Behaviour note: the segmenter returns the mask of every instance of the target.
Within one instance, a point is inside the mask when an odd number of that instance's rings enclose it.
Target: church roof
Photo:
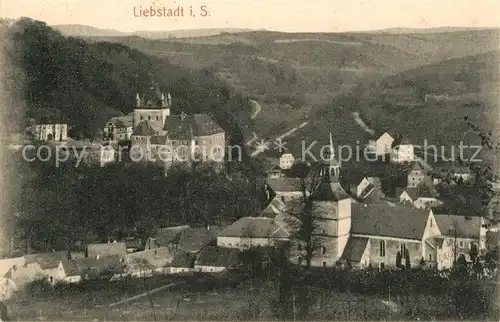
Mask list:
[[[365,251],[367,247],[369,240],[368,238],[360,237],[356,237],[350,236],[344,250],[342,257],[346,260],[350,262],[360,262]]]
[[[197,137],[204,136],[208,136],[219,133],[223,133],[224,131],[208,114],[195,114],[193,115],[188,115],[184,117],[180,115],[173,115],[168,117],[165,124],[164,128],[170,140],[188,140],[192,139],[191,134]]]
[[[396,206],[385,204],[352,204],[351,223],[351,233],[363,235],[402,238],[418,240],[422,240],[430,212],[429,210],[417,209],[412,207]]]
[[[342,187],[339,182],[325,182],[321,183],[316,192],[315,196],[315,200],[322,201],[338,201],[350,198],[348,194]]]

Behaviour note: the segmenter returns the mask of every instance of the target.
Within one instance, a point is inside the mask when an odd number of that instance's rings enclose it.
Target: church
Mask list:
[[[207,114],[196,114],[188,115],[184,113],[177,115],[171,115],[172,98],[169,92],[165,95],[157,86],[152,86],[142,95],[136,94],[136,103],[131,120],[133,130],[130,136],[131,144],[131,158],[135,160],[158,161],[165,163],[167,169],[173,162],[214,162],[220,166],[224,163],[225,156],[225,131]]]

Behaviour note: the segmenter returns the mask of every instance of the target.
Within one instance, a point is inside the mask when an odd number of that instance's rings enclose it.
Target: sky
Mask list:
[[[332,32],[374,30],[397,27],[418,28],[428,28],[449,26],[472,27],[500,27],[500,0],[321,0],[217,0],[208,1],[190,0],[167,1],[162,0],[0,0],[0,17],[9,18],[27,17],[44,21],[49,25],[66,24],[82,24],[104,29],[114,29],[122,31],[195,29],[208,28],[242,28],[297,32]],[[154,8],[169,8],[184,7],[184,17],[134,17],[134,7],[137,15],[140,8],[148,9],[150,5]],[[205,17],[198,15],[194,17],[187,16],[190,7],[199,12],[202,5],[206,6],[210,15]]]

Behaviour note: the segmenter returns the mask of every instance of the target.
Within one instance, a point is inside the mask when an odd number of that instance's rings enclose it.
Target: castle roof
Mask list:
[[[122,116],[111,117],[108,121],[107,124],[112,123],[115,127],[120,128],[133,127],[133,113],[129,113],[128,115]]]
[[[168,117],[165,124],[164,128],[170,140],[190,140],[192,135],[196,137],[207,136],[219,133],[224,133],[224,131],[208,114],[195,114],[186,116],[178,115],[173,115]]]
[[[153,108],[160,108],[163,106],[162,101],[163,95],[159,88],[153,84],[142,94],[144,95],[140,96],[139,95],[140,101],[140,107]]]
[[[160,122],[159,122],[152,120],[145,120],[141,122],[140,122],[134,130],[132,135],[137,136],[150,136],[155,135],[160,131],[162,126],[161,126]]]
[[[351,221],[351,234],[388,237],[412,239],[417,240],[422,240],[430,212],[429,210],[417,209],[412,207],[394,206],[386,204],[352,204]]]

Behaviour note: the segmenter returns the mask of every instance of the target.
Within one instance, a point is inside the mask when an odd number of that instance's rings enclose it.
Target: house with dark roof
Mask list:
[[[205,246],[212,245],[210,244],[216,245],[217,241],[217,237],[220,232],[226,228],[214,225],[200,228],[190,228],[184,229],[173,239],[171,243],[171,247],[174,251],[179,252],[184,252],[192,254],[195,254],[202,250]]]
[[[227,270],[236,269],[240,268],[240,258],[241,250],[234,248],[226,248],[215,246],[208,246],[203,249],[196,257],[194,264],[194,271],[201,272],[219,272]]]
[[[441,232],[441,235],[451,242],[457,253],[457,258],[462,254],[468,260],[470,260],[470,252],[474,244],[480,252],[481,251],[486,249],[486,231],[484,218],[480,217],[472,217],[441,214],[436,214],[435,216],[436,222]]]
[[[107,242],[109,243],[89,244],[87,246],[87,253],[89,258],[93,258],[98,259],[107,257],[112,256],[117,256],[123,259],[127,253],[127,248],[125,242]]]
[[[127,254],[125,258],[125,274],[133,276],[150,276],[156,273],[162,274],[163,273],[168,273],[169,269],[168,268],[173,261],[174,255],[167,247],[155,248],[157,249],[148,250]]]
[[[225,132],[208,114],[180,115],[170,115],[171,99],[170,94],[164,95],[154,84],[142,97],[137,94],[136,100],[137,102],[133,118],[134,129],[131,137],[133,150],[139,155],[148,156],[165,163],[167,170],[173,162],[201,162],[208,161],[215,162],[219,169],[225,157]]]
[[[190,228],[187,224],[182,226],[175,226],[158,229],[154,237],[149,238],[146,244],[146,250],[149,250],[157,248],[166,247],[170,247],[170,248],[174,247],[175,241],[179,234],[184,230]]]
[[[429,242],[429,238],[440,237],[440,231],[436,223],[432,210],[426,210],[386,204],[352,204],[349,239],[343,253],[342,257],[350,262],[355,266],[362,267],[369,265],[382,268],[396,266],[396,259],[398,252],[402,255],[403,262],[407,252],[410,258],[411,265],[418,266],[422,258],[430,265],[436,266],[436,260],[434,250]],[[357,239],[351,241],[352,237]]]
[[[303,197],[302,186],[302,182],[300,178],[290,178],[286,177],[274,178],[269,177],[266,181],[264,189],[266,191],[270,189],[273,193],[285,203],[291,200],[301,198]]]
[[[187,252],[179,252],[174,255],[171,263],[167,266],[167,272],[171,274],[181,274],[192,273],[194,269],[194,263],[197,256]]]
[[[125,272],[124,257],[116,255],[112,255],[110,256],[100,257],[98,258],[94,257],[80,258],[74,260],[78,270],[83,278],[88,279],[115,279],[119,278],[123,276]]]
[[[282,222],[273,218],[261,217],[242,217],[217,235],[217,246],[226,248],[247,249],[253,247],[273,247],[280,242],[290,240],[291,234],[288,227]]]
[[[395,139],[393,134],[386,131],[378,131],[373,134],[369,139],[367,151],[378,156],[389,154],[391,151],[392,145]]]
[[[417,186],[419,187],[405,188],[396,188],[396,196],[400,203],[413,206],[420,209],[430,209],[441,206],[443,203],[439,198],[439,193],[434,187],[430,186]]]
[[[60,266],[62,273],[62,280],[67,283],[77,283],[81,281],[82,279],[81,273],[78,268],[76,261],[77,260],[64,260],[60,262]]]

